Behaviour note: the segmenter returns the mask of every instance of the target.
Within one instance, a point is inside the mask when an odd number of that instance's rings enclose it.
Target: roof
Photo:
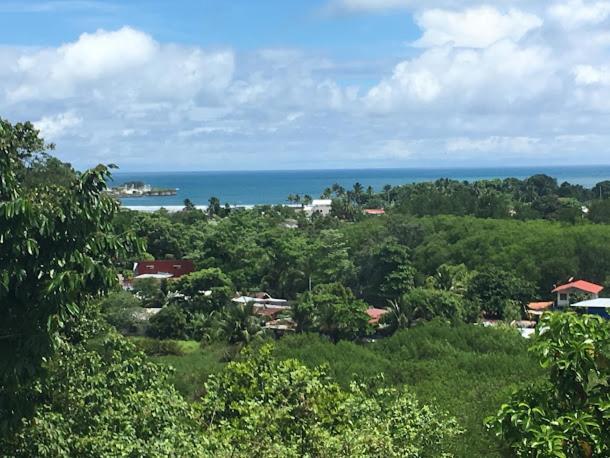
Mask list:
[[[383,209],[365,209],[362,211],[366,214],[371,215],[381,215],[385,214],[385,210]]]
[[[527,307],[529,310],[540,311],[545,310],[552,307],[554,303],[555,302],[549,301],[551,302],[533,302],[528,304]]]
[[[171,277],[179,277],[194,272],[195,268],[192,260],[155,260],[153,261],[139,261],[134,264],[134,272],[136,276],[139,276],[147,274],[170,274]]]
[[[332,204],[332,200],[330,199],[313,199],[312,202],[312,206],[331,206]]]
[[[602,291],[605,287],[586,281],[582,280],[578,280],[557,287],[552,291],[553,293],[567,291],[572,289],[576,289],[582,291],[593,294],[597,294]]]
[[[601,298],[597,299],[588,300],[584,301],[573,304],[571,304],[571,307],[584,308],[610,308],[610,299],[606,298]]]
[[[371,307],[366,310],[366,312],[370,318],[369,323],[372,324],[378,324],[382,316],[388,312],[388,311],[389,310]]]

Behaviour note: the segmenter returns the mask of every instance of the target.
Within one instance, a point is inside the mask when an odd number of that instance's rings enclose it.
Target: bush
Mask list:
[[[161,340],[145,338],[135,340],[136,347],[149,356],[166,356],[170,355],[177,356],[181,356],[185,354],[178,342],[171,340]]]
[[[186,339],[187,321],[186,314],[177,306],[171,305],[165,307],[157,314],[150,318],[148,327],[146,332],[147,336],[162,339]]]

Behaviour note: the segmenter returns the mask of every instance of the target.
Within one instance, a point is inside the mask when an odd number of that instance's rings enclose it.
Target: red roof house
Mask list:
[[[370,318],[369,320],[369,324],[376,325],[378,325],[382,316],[388,312],[388,311],[389,310],[371,307],[366,310],[366,312]]]
[[[143,276],[162,276],[168,278],[177,278],[191,273],[195,270],[193,262],[190,260],[156,260],[152,261],[140,261],[135,263],[134,268],[134,277],[137,278]]]
[[[578,280],[576,281],[571,281],[565,284],[555,287],[551,292],[557,294],[557,306],[561,307],[570,306],[570,296],[574,294],[583,294],[588,295],[590,299],[597,299],[600,293],[605,287],[583,280]]]

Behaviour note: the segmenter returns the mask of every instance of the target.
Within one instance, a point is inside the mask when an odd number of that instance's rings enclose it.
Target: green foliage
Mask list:
[[[237,303],[227,307],[221,316],[218,325],[218,334],[225,339],[231,344],[245,345],[264,337],[264,331],[262,319],[255,315],[252,303]]]
[[[389,300],[395,300],[414,287],[415,283],[416,270],[411,263],[409,249],[391,238],[381,244],[371,245],[371,251],[360,263],[360,284],[362,285],[364,297],[373,303],[385,306]]]
[[[341,339],[355,339],[365,336],[369,330],[368,322],[369,318],[366,313],[367,305],[363,301],[356,299],[351,290],[338,283],[319,284],[310,292],[303,293],[297,300],[298,305],[293,307],[293,317],[297,324],[298,330],[303,331],[314,329],[329,337],[335,342]]]
[[[235,290],[231,281],[219,268],[208,268],[181,277],[176,281],[170,285],[170,289],[185,296],[184,299],[178,301],[187,309],[194,312],[208,312],[221,309],[230,303],[230,299],[233,297]]]
[[[503,404],[496,416],[487,420],[488,426],[511,447],[518,456],[571,457],[606,456],[610,455],[610,389],[607,384],[610,377],[610,324],[596,316],[578,316],[572,313],[551,313],[543,316],[537,329],[535,345],[531,348],[543,366],[548,369],[549,378],[547,383],[532,386],[515,393],[507,404]]]
[[[187,326],[187,316],[183,310],[178,306],[174,305],[168,305],[160,310],[157,314],[153,315],[149,320],[148,326],[146,329],[146,334],[151,337],[162,339],[182,339],[186,338]]]
[[[141,278],[133,280],[133,291],[141,300],[144,307],[158,308],[163,306],[166,301],[166,295],[164,291],[164,285],[162,281],[156,278]]]
[[[390,308],[390,312],[382,317],[383,323],[388,324],[391,330],[395,330],[409,327],[421,321],[429,321],[437,318],[446,320],[452,322],[458,322],[464,319],[465,314],[464,299],[460,296],[448,291],[420,288],[416,288],[408,293],[401,296],[399,300],[392,303]]]
[[[76,177],[67,187],[53,186],[38,186],[32,189],[24,189],[19,180],[27,161],[44,148],[44,143],[30,124],[11,126],[7,121],[0,121],[0,313],[3,317],[0,323],[0,427],[5,427],[31,404],[16,393],[38,374],[43,358],[50,355],[58,332],[66,322],[80,313],[83,304],[110,289],[117,282],[112,263],[115,259],[126,256],[128,249],[137,248],[133,238],[113,235],[111,222],[119,204],[104,193],[109,172],[105,166],[99,166]]]
[[[207,439],[203,435],[194,410],[167,382],[168,372],[149,361],[123,338],[111,335],[105,339],[98,353],[80,345],[64,345],[48,364],[48,376],[36,387],[40,394],[41,404],[32,420],[24,420],[22,429],[16,436],[0,444],[0,448],[10,456],[21,457],[44,456],[139,456],[156,457],[179,456],[208,456],[206,449]]]
[[[297,358],[310,367],[328,364],[328,373],[344,387],[348,387],[354,379],[370,379],[383,372],[386,385],[398,387],[405,385],[423,403],[441,406],[458,419],[460,426],[465,429],[464,436],[451,442],[451,450],[456,456],[471,457],[499,457],[498,445],[485,430],[482,420],[496,411],[499,404],[510,395],[512,391],[525,381],[537,381],[544,373],[535,359],[528,354],[528,341],[511,329],[500,329],[469,325],[452,326],[435,321],[398,332],[389,338],[381,339],[372,344],[360,345],[346,340],[334,345],[325,338],[309,334],[301,334],[282,338],[278,343],[275,352],[279,358]]]
[[[480,272],[475,275],[470,283],[467,291],[467,295],[471,300],[476,301],[481,305],[481,309],[488,318],[493,318],[504,319],[507,310],[513,319],[515,304],[523,304],[533,297],[534,293],[534,287],[528,282],[516,276],[510,272],[491,268]]]
[[[111,293],[106,297],[100,301],[101,312],[107,322],[123,333],[129,334],[137,332],[139,323],[136,314],[143,311],[140,300],[130,293],[126,291],[116,291]]]
[[[202,400],[203,421],[208,426],[207,433],[223,444],[216,453],[237,456],[364,456],[404,457],[438,456],[446,450],[447,441],[460,433],[455,421],[444,414],[428,406],[422,406],[408,393],[402,390],[353,383],[348,389],[343,389],[329,378],[322,368],[308,368],[295,360],[277,360],[272,357],[272,348],[264,345],[257,355],[251,355],[243,361],[230,363],[221,374],[211,377],[206,384],[206,394]]]
[[[147,338],[140,338],[133,341],[136,347],[147,355],[150,356],[168,356],[166,355],[181,356],[185,353],[177,341],[169,340],[162,340]]]

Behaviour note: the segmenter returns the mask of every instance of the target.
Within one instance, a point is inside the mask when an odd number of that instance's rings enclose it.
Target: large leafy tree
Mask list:
[[[610,326],[607,321],[595,316],[579,316],[572,313],[544,314],[537,329],[536,342],[531,349],[538,357],[543,367],[548,368],[548,379],[546,383],[518,391],[506,404],[502,405],[496,416],[487,420],[488,426],[519,456],[558,457],[610,457],[610,389],[608,385],[610,378]]]
[[[168,380],[169,371],[155,365],[123,338],[111,333],[93,350],[84,344],[69,345],[63,342],[56,354],[46,363],[48,375],[37,384],[40,400],[35,416],[30,420],[24,420],[21,431],[3,442],[0,437],[0,448],[3,456],[27,457],[60,456],[91,457],[130,456],[134,457],[211,456],[207,450],[207,444],[194,409],[181,397]]]
[[[203,269],[181,277],[174,283],[169,286],[171,290],[179,293],[185,297],[179,300],[188,310],[195,312],[208,312],[221,309],[228,304],[235,293],[234,287],[230,279],[219,268],[211,268],[207,269]]]
[[[24,188],[19,178],[25,162],[44,149],[44,144],[31,124],[14,125],[2,120],[0,124],[0,316],[0,416],[3,426],[9,425],[6,421],[18,417],[30,403],[25,400],[24,388],[40,370],[43,359],[51,354],[58,332],[66,322],[80,313],[84,304],[92,297],[99,296],[115,284],[117,278],[111,262],[124,255],[134,240],[113,234],[111,221],[118,208],[118,203],[104,193],[109,171],[104,165],[82,173],[67,186],[39,186],[29,189]]]
[[[354,339],[365,336],[369,330],[368,323],[369,318],[366,313],[367,304],[355,297],[351,290],[339,283],[317,284],[313,289],[299,296],[293,315],[299,330],[317,329],[321,333],[328,336],[335,342],[342,339]]]
[[[264,346],[258,353],[238,362],[230,363],[221,374],[212,376],[205,386],[206,394],[202,400],[201,411],[208,434],[217,448],[215,452],[217,456],[269,456],[298,457],[303,456],[412,457],[443,456],[447,451],[447,440],[456,437],[460,432],[455,421],[436,409],[421,405],[407,392],[401,389],[382,388],[375,384],[353,384],[347,389],[343,389],[327,375],[323,368],[309,368],[296,360],[276,360],[272,354],[272,347]]]

